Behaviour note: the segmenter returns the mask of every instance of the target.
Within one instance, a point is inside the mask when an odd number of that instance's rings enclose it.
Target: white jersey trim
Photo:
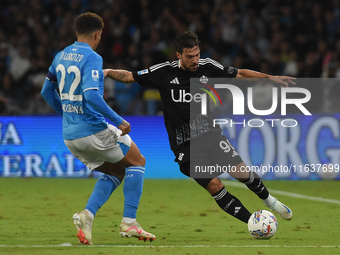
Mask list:
[[[154,65],[149,68],[151,72],[152,72],[158,69],[166,66],[170,66],[171,65],[169,61],[166,62]]]
[[[179,60],[177,61],[172,61],[171,64],[172,67],[179,67]]]
[[[91,89],[98,90],[100,89],[96,87],[90,87],[92,88],[88,88],[82,91],[84,92],[88,90],[93,90]]]
[[[222,65],[216,61],[209,58],[204,58],[206,59],[199,59],[199,63],[200,65],[204,65],[209,63],[214,65],[222,70],[224,70],[224,69],[223,65]]]
[[[169,61],[157,64],[150,67],[149,66],[150,72],[151,72],[155,71],[161,68],[168,66],[175,67],[173,68],[178,67],[179,69],[180,65],[180,61],[178,59],[177,61],[173,61],[170,63]],[[199,65],[211,64],[223,70],[225,69],[223,65],[218,62],[214,60],[209,58],[204,58],[206,59],[199,59]]]
[[[71,45],[74,47],[82,48],[93,49],[89,46],[84,46],[73,44]]]
[[[179,60],[177,61],[173,61],[170,63],[169,61],[157,64],[150,67],[149,66],[150,72],[151,72],[155,71],[161,68],[168,66],[175,67],[179,67]]]

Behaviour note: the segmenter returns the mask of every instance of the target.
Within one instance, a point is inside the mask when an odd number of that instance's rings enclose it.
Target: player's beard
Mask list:
[[[198,64],[194,64],[196,65],[191,65],[191,71],[193,72],[197,70],[198,66]]]
[[[186,67],[185,67],[187,71],[194,72],[197,70],[198,66],[198,64],[192,65],[194,64],[190,65]]]

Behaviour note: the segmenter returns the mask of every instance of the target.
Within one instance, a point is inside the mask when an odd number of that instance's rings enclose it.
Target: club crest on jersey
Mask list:
[[[209,80],[206,76],[202,75],[204,76],[200,77],[200,79],[199,79],[201,83],[206,84]]]
[[[138,71],[137,74],[140,75],[147,74],[148,73],[148,69],[143,69],[145,70]]]
[[[98,78],[99,78],[99,74],[98,70],[92,70],[92,78],[95,78],[93,79]]]
[[[235,72],[235,68],[233,67],[228,67],[228,72],[229,74],[233,74]]]

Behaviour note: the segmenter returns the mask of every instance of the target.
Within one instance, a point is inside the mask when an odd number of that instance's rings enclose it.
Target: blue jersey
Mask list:
[[[63,136],[64,140],[71,140],[87,136],[101,131],[107,128],[107,123],[103,115],[97,111],[85,100],[84,93],[87,90],[99,90],[100,94],[103,95],[103,86],[104,80],[102,66],[103,64],[102,57],[95,52],[87,43],[76,42],[67,47],[56,55],[48,71],[57,78],[63,114]]]

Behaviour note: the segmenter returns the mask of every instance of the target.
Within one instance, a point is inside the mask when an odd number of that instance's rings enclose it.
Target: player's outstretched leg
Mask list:
[[[264,202],[270,209],[271,210],[277,214],[283,219],[285,220],[289,220],[292,218],[293,214],[291,209],[290,208],[279,201],[278,202],[277,198],[273,198],[276,200],[273,203],[269,204],[266,201],[268,200],[263,200]]]
[[[152,241],[156,239],[156,236],[143,230],[140,226],[136,220],[136,215],[139,203],[142,193],[144,178],[144,174],[145,170],[144,166],[132,166],[127,168],[124,184],[123,190],[125,198],[124,205],[124,210],[123,219],[120,228],[119,234],[123,237],[123,236],[130,237],[135,237],[141,240],[148,241],[146,240]]]
[[[84,211],[79,212],[74,214],[72,218],[73,222],[76,227],[78,231],[77,236],[79,239],[80,243],[87,244],[92,244],[92,222],[97,212],[102,206],[109,198],[114,190],[120,185],[122,176],[118,177],[113,175],[104,174],[98,179],[96,183],[93,191],[88,201]],[[126,169],[121,168],[123,172]],[[105,166],[110,163],[105,163]],[[115,168],[118,169],[117,165]]]
[[[290,208],[279,201],[275,197],[271,196],[269,192],[263,183],[260,177],[257,173],[251,171],[250,173],[249,171],[249,179],[243,183],[260,198],[261,198],[266,206],[271,210],[277,214],[283,219],[286,220],[290,220],[292,217],[292,211]]]
[[[72,218],[73,222],[73,223],[76,227],[78,231],[77,236],[79,238],[79,242],[85,244],[92,244],[92,223],[93,219],[89,216],[89,211],[87,210],[85,210],[75,213]]]
[[[232,216],[246,223],[247,223],[251,215],[251,214],[241,202],[240,200],[228,192],[218,178],[213,178],[209,183],[206,189],[212,196],[221,209],[223,210]],[[213,194],[213,190],[217,191],[215,190],[214,186],[218,187],[218,191],[214,193]]]
[[[271,196],[269,192],[263,183],[261,178],[256,172],[250,171],[248,176],[247,178],[243,178],[238,176],[233,173],[230,173],[231,176],[237,179],[243,183],[260,198],[261,198],[266,206],[271,210],[277,214],[283,219],[285,220],[289,220],[292,218],[293,214],[291,209],[290,208],[279,201],[275,197]],[[245,167],[244,163],[240,163],[237,167],[243,164]]]
[[[247,224],[251,214],[241,202],[239,199],[228,192],[219,178],[215,177],[216,178],[210,177],[212,178],[193,178],[196,182],[198,184],[206,190],[214,199],[220,208],[224,211],[230,215]],[[186,175],[190,177],[190,162],[184,162],[180,167],[181,172]]]
[[[141,240],[148,241],[146,240],[152,241],[156,239],[156,236],[143,230],[140,226],[136,220],[136,215],[143,189],[144,178],[145,168],[145,158],[141,154],[136,144],[132,140],[130,148],[128,152],[125,156],[120,162],[123,165],[127,167],[125,177],[123,190],[125,198],[124,205],[124,210],[122,223],[121,223],[119,232],[121,236],[131,237],[135,237]]]

